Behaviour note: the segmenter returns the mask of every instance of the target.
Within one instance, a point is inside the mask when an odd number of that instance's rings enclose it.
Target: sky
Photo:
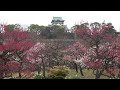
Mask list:
[[[101,23],[105,20],[106,23],[111,22],[117,31],[120,31],[120,11],[0,11],[0,23],[15,24],[17,24],[15,23],[25,25],[36,24],[48,26],[46,25],[51,24],[51,21],[53,17],[62,17],[65,21],[65,23],[64,24],[68,26],[68,28],[72,27],[72,26],[81,22],[81,21],[88,22],[97,22]]]

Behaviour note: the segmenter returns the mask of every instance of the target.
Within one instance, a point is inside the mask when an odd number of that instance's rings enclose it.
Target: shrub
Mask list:
[[[41,75],[36,75],[35,74],[34,79],[43,79],[43,76]]]
[[[69,69],[67,67],[61,66],[55,66],[52,68],[48,69],[48,79],[65,79],[65,78],[69,73]]]

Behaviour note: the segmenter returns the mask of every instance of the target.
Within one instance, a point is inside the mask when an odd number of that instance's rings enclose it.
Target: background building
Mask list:
[[[52,22],[51,20],[51,25],[48,26],[58,25],[64,27],[65,31],[66,32],[70,31],[69,30],[67,26],[68,25],[64,25],[65,19],[64,21],[62,17],[53,17]]]
[[[64,25],[64,21],[66,21],[61,18],[63,17],[53,17],[52,22],[51,20],[52,25]]]

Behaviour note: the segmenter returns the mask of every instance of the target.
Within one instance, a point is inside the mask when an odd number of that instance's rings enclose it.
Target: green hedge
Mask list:
[[[63,66],[54,66],[53,68],[49,68],[48,71],[48,77],[46,78],[51,79],[65,79],[65,78],[69,73],[69,69],[67,67]]]

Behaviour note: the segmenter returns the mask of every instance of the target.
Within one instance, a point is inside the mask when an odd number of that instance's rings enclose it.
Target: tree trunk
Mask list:
[[[20,62],[20,67],[21,65],[19,72],[19,78],[22,78],[22,73],[21,75],[22,67],[22,62]]]
[[[81,65],[80,67],[79,65],[80,69],[79,67],[81,76],[84,76],[82,69]]]
[[[45,64],[43,58],[42,60],[43,70],[43,74],[44,80],[46,77],[45,68]]]
[[[67,62],[63,61],[63,65],[66,65],[66,63]]]
[[[3,79],[4,78],[3,74],[4,75],[3,71],[0,71],[0,79]]]
[[[38,65],[38,76],[40,74],[41,70],[41,65]]]
[[[100,79],[100,77],[102,74],[103,70],[101,71],[100,71],[97,69],[95,77],[95,79]]]
[[[59,66],[59,61],[57,61],[57,66]]]
[[[100,79],[100,75],[98,74],[97,73],[95,79]]]
[[[99,49],[98,42],[96,42],[96,48],[95,49],[96,53],[95,51],[97,58],[98,59],[99,59],[99,55],[98,50]],[[96,72],[95,79],[100,79],[101,73],[97,68]]]
[[[120,78],[120,65],[118,66],[119,68],[118,76],[116,77]]]
[[[74,63],[75,68],[77,73],[78,73],[78,67],[76,63]]]
[[[99,79],[99,71],[97,70],[96,72],[95,79]]]
[[[22,78],[21,71],[19,71],[19,78]]]
[[[11,77],[13,78],[13,73],[11,73]]]

